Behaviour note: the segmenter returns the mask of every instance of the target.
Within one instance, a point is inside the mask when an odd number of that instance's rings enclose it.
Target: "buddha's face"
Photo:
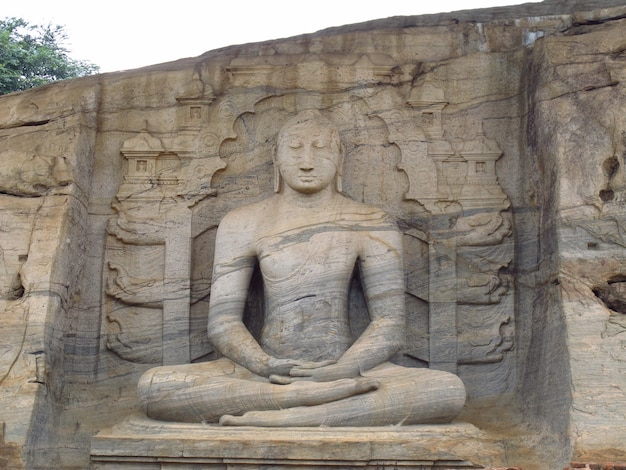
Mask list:
[[[276,160],[281,176],[287,186],[295,191],[306,194],[314,194],[327,188],[333,181],[338,171],[340,160],[339,144],[329,129],[316,123],[310,123],[305,126],[295,126],[284,133],[278,144]]]

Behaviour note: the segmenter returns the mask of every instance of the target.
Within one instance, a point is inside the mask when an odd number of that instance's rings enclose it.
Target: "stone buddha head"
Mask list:
[[[335,125],[316,110],[306,110],[287,120],[279,131],[273,160],[274,166],[274,190],[278,193],[282,192],[285,184],[294,190],[303,193],[314,193],[326,188],[334,182],[334,190],[342,192],[342,177],[343,153],[338,131]]]

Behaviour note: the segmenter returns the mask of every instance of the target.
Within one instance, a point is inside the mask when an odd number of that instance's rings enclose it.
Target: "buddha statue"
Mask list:
[[[388,362],[403,346],[406,320],[402,236],[391,217],[378,208],[354,201],[341,194],[342,158],[339,134],[334,125],[317,111],[307,110],[287,121],[278,134],[274,162],[276,194],[268,199],[235,209],[224,217],[217,231],[208,325],[209,340],[223,357],[210,362],[158,367],[148,370],[139,380],[138,397],[146,414],[156,420],[215,423],[232,426],[373,426],[451,422],[463,407],[466,395],[463,383],[455,374],[423,368],[408,368]],[[258,339],[251,334],[242,320],[252,274],[258,264],[262,276],[265,308],[263,327]],[[352,338],[348,312],[349,288],[357,266],[370,320],[360,337]]]

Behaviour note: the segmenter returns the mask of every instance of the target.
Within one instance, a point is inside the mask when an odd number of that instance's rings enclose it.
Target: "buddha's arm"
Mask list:
[[[402,237],[394,225],[393,229],[363,233],[360,262],[361,281],[371,321],[367,328],[352,346],[343,356],[340,361],[359,364],[360,371],[365,371],[388,360],[392,356],[404,345],[406,315]]]
[[[220,224],[216,238],[213,273],[209,309],[208,330],[209,340],[223,355],[253,372],[265,376],[269,374],[267,369],[270,358],[262,349],[243,323],[242,319],[251,277],[254,268],[255,254],[252,240],[254,229],[248,223],[248,214],[237,211],[227,215]]]
[[[358,339],[342,356],[335,364],[310,370],[300,367],[292,369],[291,376],[308,377],[314,380],[325,381],[338,379],[344,377],[353,377],[386,361],[402,347],[404,342],[405,321],[404,278],[402,256],[402,236],[395,227],[390,226],[375,230],[361,233],[360,262],[361,279],[371,320],[370,324]]]

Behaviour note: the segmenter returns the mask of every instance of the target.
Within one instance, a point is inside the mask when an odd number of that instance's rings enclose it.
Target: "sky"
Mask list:
[[[62,25],[69,37],[64,44],[73,59],[85,60],[100,66],[100,72],[126,70],[200,55],[205,52],[227,46],[282,38],[315,32],[325,28],[396,16],[406,16],[527,3],[534,0],[333,0],[206,0],[202,1],[192,0],[162,1],[156,0],[109,0],[105,2],[77,2],[73,0],[4,1],[0,9],[0,18],[16,17],[25,19],[31,24],[45,24]]]

